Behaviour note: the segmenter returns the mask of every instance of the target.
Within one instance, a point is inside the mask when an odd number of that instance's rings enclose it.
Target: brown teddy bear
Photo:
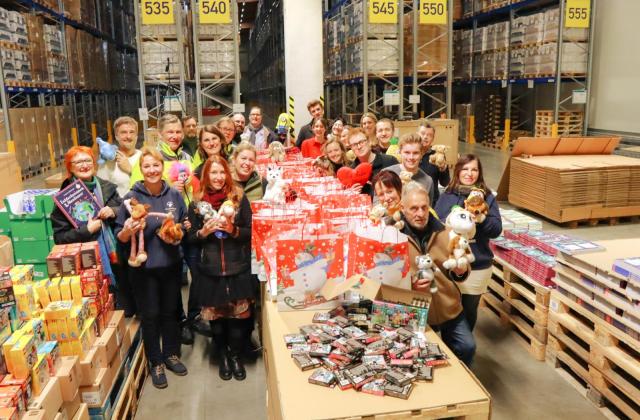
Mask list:
[[[166,242],[170,244],[176,245],[182,240],[184,233],[182,229],[182,225],[179,223],[175,223],[174,217],[172,213],[169,213],[163,222],[158,232],[158,236]]]
[[[484,193],[481,189],[473,188],[467,198],[464,202],[464,208],[471,213],[474,217],[476,223],[483,223],[489,211],[489,208],[484,198]]]
[[[446,155],[445,153],[450,149],[449,146],[443,145],[433,145],[431,150],[436,151],[429,158],[429,162],[434,165],[440,170],[442,171],[447,167]]]

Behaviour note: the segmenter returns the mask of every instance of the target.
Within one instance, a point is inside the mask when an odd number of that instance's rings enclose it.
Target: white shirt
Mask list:
[[[114,183],[117,187],[118,194],[122,197],[130,190],[130,175],[120,169],[115,160],[113,161],[108,161],[102,165],[100,167],[97,173],[97,176],[103,179]],[[137,165],[141,155],[141,151],[136,149],[135,153],[127,158],[132,168]]]

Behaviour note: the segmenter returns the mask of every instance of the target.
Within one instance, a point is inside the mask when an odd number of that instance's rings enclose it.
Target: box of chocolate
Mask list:
[[[299,355],[293,355],[292,357],[297,366],[303,371],[315,368],[321,365],[321,362],[317,359],[309,356],[305,354],[301,354]]]
[[[81,265],[82,269],[87,269],[96,268],[100,263],[100,256],[98,242],[92,242],[82,243],[80,250],[80,257]]]
[[[395,384],[391,383],[385,383],[384,394],[392,397],[404,399],[404,400],[408,399],[410,395],[414,385],[410,383],[404,386],[399,386]]]
[[[321,368],[312,373],[312,375],[308,378],[309,383],[329,387],[333,386],[336,380],[336,378],[333,372],[323,368]]]

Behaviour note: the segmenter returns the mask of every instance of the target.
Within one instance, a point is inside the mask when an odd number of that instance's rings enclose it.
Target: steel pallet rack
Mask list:
[[[186,21],[187,17],[187,5],[179,0],[173,0],[173,24],[151,25],[142,23],[140,2],[136,0],[134,8],[138,57],[138,69],[141,107],[147,108],[149,119],[142,122],[145,130],[149,128],[149,120],[154,127],[158,118],[165,112],[179,112],[183,117],[187,112],[187,91],[186,82],[188,75],[186,51],[187,45]],[[161,57],[163,61],[151,62],[150,56]],[[178,109],[174,108],[177,103]]]
[[[476,51],[473,44],[476,32],[484,25],[501,22],[508,22],[509,42],[508,52],[512,50],[512,29],[515,19],[558,6],[558,31],[556,41],[556,61],[555,70],[552,75],[513,77],[512,72],[512,54],[507,54],[508,59],[506,77],[498,78],[479,79],[472,76],[478,60],[471,60],[471,79],[455,80],[457,102],[469,101],[471,108],[466,142],[475,143],[476,117],[478,98],[488,88],[493,92],[502,95],[505,100],[503,128],[504,134],[500,149],[509,150],[512,130],[531,127],[535,124],[535,110],[540,94],[536,94],[540,89],[552,87],[550,95],[553,99],[553,122],[552,127],[553,135],[558,135],[558,120],[561,112],[566,111],[574,89],[584,89],[586,93],[586,100],[583,106],[584,112],[582,134],[586,136],[588,124],[593,46],[594,23],[596,10],[596,0],[590,0],[590,16],[587,41],[585,46],[587,57],[586,74],[576,74],[562,73],[562,65],[564,54],[563,43],[567,43],[563,38],[565,28],[564,19],[567,0],[515,0],[510,4],[485,12],[471,11],[472,16],[454,21],[454,29],[472,29],[472,51]],[[519,116],[519,123],[512,125],[512,119]],[[568,41],[573,44],[583,44],[578,42]],[[476,2],[470,2],[473,8]]]
[[[9,83],[3,72],[0,88],[0,98],[2,105],[2,116],[7,142],[6,148],[10,151],[16,150],[10,119],[10,110],[17,108],[28,108],[58,106],[65,106],[70,109],[72,130],[61,139],[61,146],[68,146],[74,143],[92,145],[97,135],[109,137],[111,120],[120,115],[136,115],[137,103],[132,101],[137,95],[125,86],[114,86],[111,91],[75,88],[71,83],[53,84],[46,82]],[[65,59],[67,79],[70,75],[69,62],[70,55],[67,49],[66,27],[70,27],[84,31],[112,46],[119,52],[132,54],[136,51],[134,47],[125,43],[126,33],[123,15],[126,11],[127,4],[126,0],[116,3],[105,2],[103,10],[107,13],[101,15],[100,6],[95,11],[96,28],[84,22],[72,19],[65,9],[63,0],[52,2],[38,2],[30,0],[14,0],[4,4],[14,9],[43,17],[45,24],[53,24],[58,27],[62,36],[61,55]],[[39,165],[38,172],[50,167],[54,167],[61,161],[64,148],[56,150],[50,145],[51,159],[45,157]],[[33,167],[23,168],[23,176],[31,176],[34,172]],[[4,67],[0,57],[0,67]],[[17,147],[27,147],[18,143]],[[119,19],[114,19],[114,15],[118,15]],[[108,28],[108,32],[101,31]]]
[[[331,9],[325,12],[325,42],[329,39],[329,25],[341,25],[348,28],[347,16],[350,8],[361,8],[362,12],[361,37],[354,39],[340,39],[331,46],[325,45],[325,61],[337,60],[341,69],[332,71],[327,68],[325,72],[325,100],[328,114],[334,117],[340,114],[348,117],[351,113],[356,117],[364,112],[371,111],[379,115],[394,116],[400,119],[410,116],[416,116],[420,113],[427,117],[439,116],[443,113],[451,117],[452,73],[452,44],[453,0],[447,0],[447,25],[437,25],[437,35],[430,39],[421,40],[419,36],[420,25],[419,20],[420,0],[403,0],[398,3],[400,12],[394,35],[386,36],[392,32],[388,28],[394,24],[371,24],[368,20],[368,0],[343,0],[335,3]],[[378,72],[371,69],[380,59],[371,63],[368,56],[368,48],[371,41],[382,41],[394,49],[382,59],[397,58],[398,64],[394,71]],[[346,46],[360,43],[362,68],[355,72],[351,71],[346,60]],[[400,106],[384,106],[384,90],[398,91]],[[433,44],[444,41],[446,53],[444,58],[432,50]],[[433,63],[436,67],[429,71],[421,71],[418,62]],[[413,41],[409,43],[405,42],[406,33],[411,32]],[[409,100],[411,95],[420,97],[419,103]],[[411,66],[405,66],[406,55],[410,55]],[[411,31],[405,30],[405,20],[411,24]],[[410,52],[405,51],[406,46],[411,48]],[[358,122],[351,118],[352,125]],[[431,106],[426,102],[431,100]]]
[[[249,59],[247,75],[247,88],[244,97],[244,102],[248,104],[260,104],[263,111],[264,124],[268,126],[274,126],[277,120],[279,112],[284,112],[287,102],[285,84],[283,2],[279,0],[264,0],[259,3],[254,26],[251,30],[249,36]]]
[[[231,24],[205,24],[200,22],[198,10],[200,3],[196,1],[192,2],[192,25],[195,95],[197,110],[198,122],[203,123],[203,109],[207,106],[215,106],[220,108],[220,114],[227,115],[233,114],[233,103],[240,103],[239,29],[237,0],[229,1],[230,6]]]

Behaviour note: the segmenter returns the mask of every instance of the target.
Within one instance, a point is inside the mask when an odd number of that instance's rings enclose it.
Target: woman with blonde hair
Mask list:
[[[250,202],[262,199],[266,187],[266,183],[261,178],[255,169],[257,155],[255,147],[247,141],[243,141],[235,147],[230,163],[233,174],[233,178],[237,185],[241,187]]]

